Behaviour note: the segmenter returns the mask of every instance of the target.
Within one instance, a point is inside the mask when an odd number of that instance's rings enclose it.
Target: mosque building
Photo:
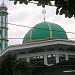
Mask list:
[[[75,41],[69,40],[67,35],[65,31],[62,27],[57,24],[45,21],[42,22],[37,24],[27,32],[27,33],[24,37],[22,44],[17,45],[7,46],[8,41],[7,37],[8,33],[7,35],[8,30],[7,23],[8,23],[7,20],[8,15],[7,8],[3,2],[0,6],[0,57],[7,55],[8,53],[13,54],[17,54],[17,55],[19,59],[24,59],[22,60],[26,59],[28,62],[35,63],[37,62],[40,63],[47,65],[52,65],[56,63],[57,63],[71,59],[75,59]]]

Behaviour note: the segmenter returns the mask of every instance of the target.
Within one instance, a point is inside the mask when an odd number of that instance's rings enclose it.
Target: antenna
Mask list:
[[[45,17],[46,11],[44,8],[42,11],[42,14],[44,14],[44,20],[45,22]]]

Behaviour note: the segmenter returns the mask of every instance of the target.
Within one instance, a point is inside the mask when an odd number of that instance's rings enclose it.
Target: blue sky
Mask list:
[[[44,9],[40,6],[39,7],[35,4],[29,4],[27,5],[23,4],[19,4],[19,3],[16,5],[15,6],[13,1],[5,0],[5,3],[8,8],[8,14],[9,12],[8,18],[8,22],[14,24],[28,26],[32,27],[36,25],[38,23],[44,21],[43,18],[43,14],[40,12]],[[64,28],[66,32],[74,32],[75,33],[75,22],[74,18],[68,19],[70,18],[65,18],[65,16],[63,15],[56,15],[55,10],[56,12],[56,7],[46,6],[45,8],[46,12],[45,17],[46,15],[46,21],[58,24],[59,25]],[[8,25],[9,30],[8,31],[8,38],[24,38],[25,34],[29,31],[27,30],[30,30],[30,28],[22,27],[18,26]],[[9,45],[20,44],[22,43],[22,39],[9,39]],[[75,35],[74,37],[75,34],[72,34],[69,33],[67,34],[69,38],[75,38]],[[2,2],[2,0],[0,0],[0,5]],[[71,39],[69,40],[73,40],[75,39]]]

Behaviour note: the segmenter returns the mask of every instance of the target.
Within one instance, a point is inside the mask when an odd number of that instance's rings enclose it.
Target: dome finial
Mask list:
[[[4,0],[3,0],[3,4],[4,2]]]
[[[4,3],[4,0],[1,1],[3,1],[1,5],[0,6],[0,11],[2,11],[6,12],[8,8],[7,7]]]
[[[45,17],[46,11],[44,8],[42,11],[42,14],[44,14],[44,20],[45,22]]]

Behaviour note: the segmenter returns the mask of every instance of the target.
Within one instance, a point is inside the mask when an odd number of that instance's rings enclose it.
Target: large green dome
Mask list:
[[[46,22],[43,22],[36,24],[33,28],[28,31],[28,32],[25,36],[23,40],[23,43],[30,42],[43,40],[50,39],[68,39],[67,36],[67,35],[63,28],[60,26],[56,24],[48,22],[44,21]]]

